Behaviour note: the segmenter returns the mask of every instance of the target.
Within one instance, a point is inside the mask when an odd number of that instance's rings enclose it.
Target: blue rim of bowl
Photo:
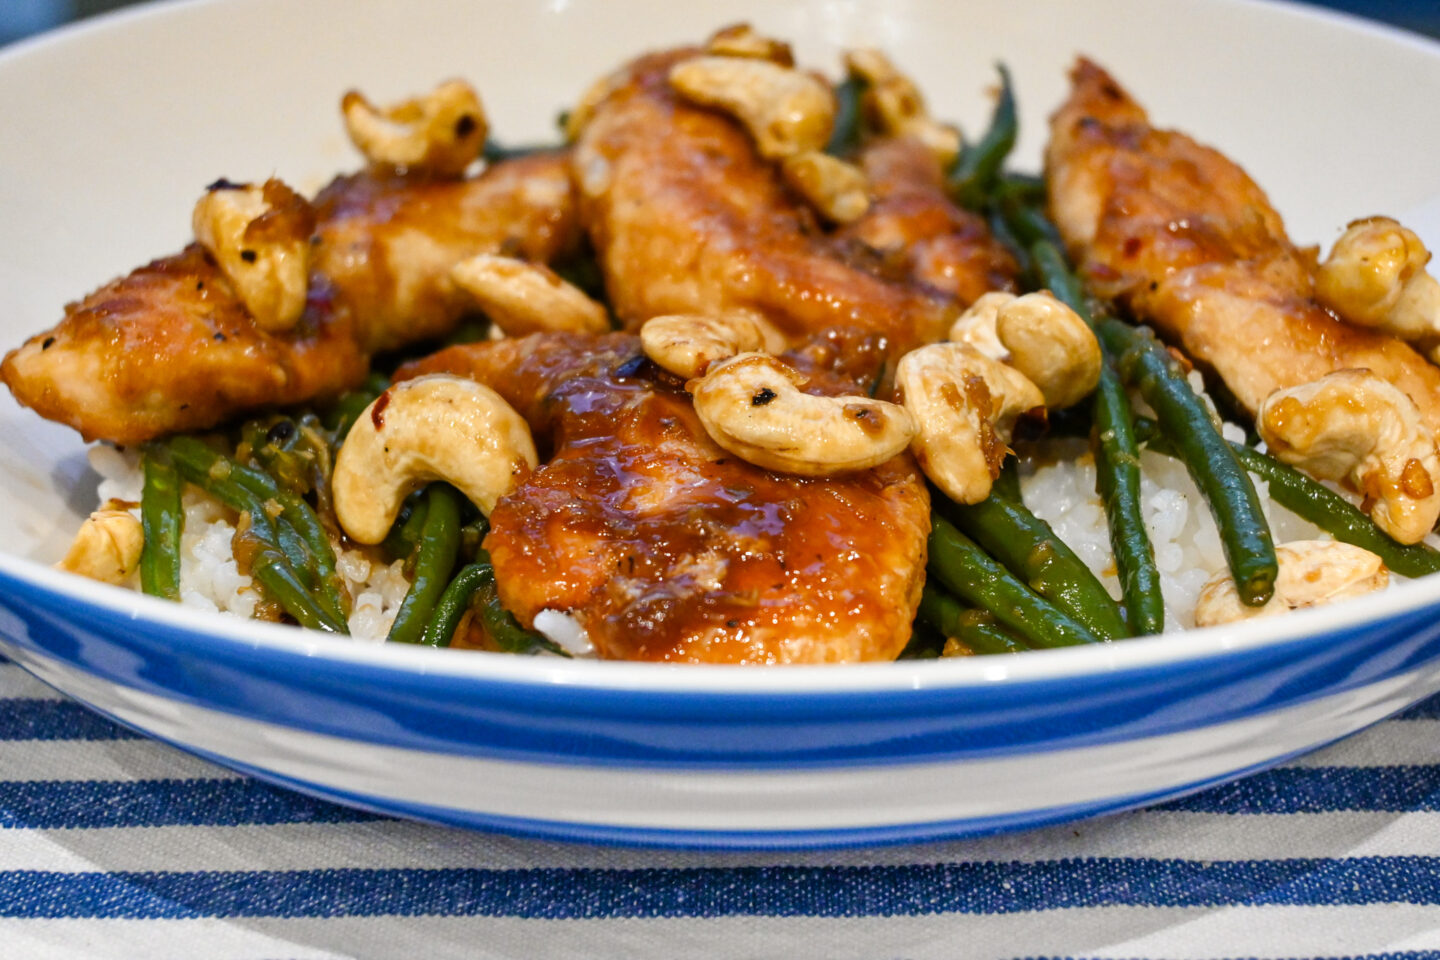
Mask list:
[[[1159,667],[1273,647],[1400,616],[1440,602],[1440,576],[1396,584],[1388,590],[1335,605],[1200,630],[1129,639],[1103,645],[1035,651],[1013,656],[834,665],[751,666],[575,660],[361,642],[297,628],[241,619],[194,609],[117,587],[96,583],[13,556],[0,554],[0,588],[36,590],[57,606],[69,606],[80,620],[87,606],[109,615],[149,621],[193,635],[196,642],[235,652],[268,650],[407,673],[529,685],[537,684],[641,693],[701,693],[762,697],[780,693],[835,694],[993,686],[998,683],[1064,680]]]

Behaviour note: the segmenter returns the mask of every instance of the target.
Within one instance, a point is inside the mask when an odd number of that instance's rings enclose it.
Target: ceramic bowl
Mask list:
[[[1344,736],[1440,688],[1440,580],[1421,581],[1322,610],[1222,629],[1008,657],[823,668],[729,668],[590,662],[364,645],[293,629],[210,616],[50,570],[95,494],[79,437],[16,407],[6,395],[0,410],[0,653],[111,718],[231,767],[343,803],[440,822],[573,839],[741,847],[833,845],[957,836],[1034,826],[1143,804],[1235,777]],[[554,115],[604,70],[643,49],[696,40],[739,18],[793,40],[803,62],[834,70],[842,47],[880,45],[917,76],[936,114],[981,129],[996,60],[1016,74],[1024,127],[1017,163],[1037,167],[1045,114],[1063,97],[1067,67],[1081,51],[1108,65],[1164,125],[1178,126],[1238,157],[1271,194],[1297,238],[1328,243],[1350,218],[1382,211],[1406,217],[1440,247],[1440,123],[1428,98],[1440,85],[1440,49],[1425,41],[1327,13],[1234,0],[1008,0],[997,2],[551,0],[531,3],[254,0],[161,5],[96,21],[0,53],[0,343],[8,347],[57,320],[65,302],[187,240],[190,205],[208,181],[279,176],[308,190],[356,164],[339,127],[337,100],[352,85],[389,100],[457,74],[478,84],[499,137],[515,143],[550,136]]]

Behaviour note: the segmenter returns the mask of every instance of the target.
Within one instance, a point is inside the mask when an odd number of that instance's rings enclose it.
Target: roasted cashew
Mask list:
[[[807,378],[775,357],[747,351],[713,365],[703,378],[690,384],[696,412],[709,435],[719,446],[752,464],[780,472],[808,476],[825,476],[875,467],[904,451],[917,430],[909,412],[894,404],[859,396],[829,397],[809,395],[798,389]]]
[[[765,60],[720,56],[702,56],[678,63],[669,72],[669,83],[680,95],[692,102],[724,111],[739,120],[751,134],[762,157],[775,160],[823,149],[830,137],[835,115],[835,99],[829,86],[812,75]]]
[[[1373,521],[1400,543],[1417,543],[1433,528],[1440,513],[1440,462],[1434,437],[1421,421],[1415,403],[1396,387],[1366,370],[1341,370],[1306,384],[1272,393],[1261,405],[1256,427],[1276,458],[1303,468],[1322,479],[1347,480],[1364,496]]]
[[[948,340],[967,344],[991,359],[1003,362],[1009,362],[1010,352],[1000,340],[997,333],[998,315],[1001,308],[1017,299],[1016,295],[1001,291],[993,291],[983,295],[968,307],[953,323],[948,334]]]
[[[895,378],[902,404],[912,413],[920,429],[911,446],[925,474],[955,502],[970,504],[986,499],[1003,462],[1017,418],[1045,404],[1040,390],[1019,372],[961,343],[937,343],[911,351],[900,360]]]
[[[458,263],[449,271],[452,281],[472,297],[491,322],[508,336],[520,336],[537,332],[570,332],[603,333],[610,329],[607,310],[603,306],[544,266],[509,257],[481,254]]]
[[[192,227],[197,241],[213,256],[259,329],[278,333],[292,328],[304,312],[308,291],[310,239],[315,227],[315,215],[309,203],[276,178],[261,186],[217,181],[210,186],[192,210]]]
[[[1017,296],[1003,292],[989,292],[978,299],[951,325],[949,340],[967,344],[988,357],[1014,367],[1041,390],[1048,408],[1061,409],[1072,405],[1092,392],[1097,384],[1103,359],[1097,339],[1083,319],[1046,291]]]
[[[640,333],[643,349],[649,359],[670,372],[688,379],[702,376],[711,364],[743,352],[766,351],[772,339],[761,322],[744,314],[731,314],[723,317],[696,315],[670,315],[654,317],[644,323]]]
[[[811,151],[784,159],[781,169],[782,175],[787,184],[803,196],[829,222],[842,224],[852,222],[865,214],[870,207],[868,178],[859,167],[819,151]]]
[[[350,139],[372,163],[408,169],[422,169],[441,177],[458,177],[479,157],[488,133],[488,121],[478,95],[470,85],[460,80],[451,80],[441,84],[425,96],[406,100],[380,110],[355,89],[347,92],[342,100],[342,111]]]
[[[1242,602],[1229,572],[1223,570],[1208,581],[1199,593],[1194,618],[1196,628],[1286,613],[1296,609],[1320,605],[1384,589],[1388,585],[1389,573],[1380,557],[1360,547],[1335,541],[1295,541],[1277,546],[1278,574],[1272,599],[1262,607],[1251,606]]]
[[[143,527],[127,508],[116,501],[110,501],[86,519],[77,533],[65,557],[57,564],[56,568],[110,584],[123,584],[138,567],[144,542]]]
[[[527,422],[494,391],[473,381],[448,375],[430,375],[392,385],[358,418],[337,455],[331,481],[336,516],[349,538],[364,544],[380,543],[388,533],[406,495],[430,481],[443,480],[452,483],[488,517],[499,498],[510,492],[538,463]]]
[[[1440,336],[1440,282],[1425,270],[1431,254],[1416,234],[1389,217],[1374,217],[1352,222],[1336,242],[1327,260],[1316,270],[1315,298],[1352,323],[1377,328],[1403,339],[1425,341],[1431,347]]]
[[[1042,390],[1047,408],[1060,409],[1073,405],[1093,392],[1099,381],[1102,359],[1101,346],[1087,323],[1068,306],[1045,290],[1024,295],[1002,305],[997,312],[996,335],[1010,355],[1007,362]]]
[[[785,67],[792,67],[795,61],[789,43],[758,34],[748,23],[739,23],[718,30],[707,42],[706,52],[713,55],[722,56],[761,59],[771,61]]]
[[[916,84],[904,74],[880,50],[860,49],[847,52],[845,62],[849,72],[864,79],[868,85],[864,100],[883,133],[890,135],[915,136],[927,145],[944,167],[948,167],[959,154],[961,142],[959,131],[930,117],[923,98]]]

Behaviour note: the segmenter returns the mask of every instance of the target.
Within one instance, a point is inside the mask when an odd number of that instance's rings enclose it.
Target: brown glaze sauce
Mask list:
[[[506,395],[553,444],[553,458],[495,508],[485,545],[493,557],[502,600],[525,624],[544,608],[573,612],[604,658],[765,663],[893,659],[906,642],[923,571],[929,500],[913,462],[903,456],[880,468],[835,478],[810,479],[773,474],[725,453],[707,437],[681,385],[640,360],[634,337],[610,336],[582,350],[581,338],[539,338],[525,358],[513,345],[485,344],[449,350],[404,373],[440,370],[474,376]],[[815,368],[815,389],[854,392],[845,379]]]

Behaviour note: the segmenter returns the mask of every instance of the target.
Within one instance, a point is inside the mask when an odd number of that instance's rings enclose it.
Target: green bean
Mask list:
[[[248,422],[241,430],[242,441],[237,451],[236,459],[241,462],[252,461],[275,481],[280,489],[301,497],[314,493],[317,498],[317,512],[328,500],[328,488],[333,459],[330,439],[317,416],[311,412],[295,416],[274,417]]]
[[[1002,464],[1002,468],[992,487],[992,495],[1002,496],[1018,503],[1023,503],[1023,497],[1021,491],[1021,482],[1019,473],[1018,458],[1014,456],[1007,456]]]
[[[144,540],[140,564],[142,590],[147,594],[178,601],[180,597],[180,550],[184,519],[179,476],[173,465],[164,459],[154,449],[147,449],[142,456],[144,480],[141,504],[141,517]]]
[[[1001,204],[1010,203],[1018,205],[1042,207],[1047,196],[1047,188],[1043,177],[1022,173],[1008,173],[1001,176],[995,191],[996,198]]]
[[[299,580],[284,553],[277,548],[256,540],[260,544],[250,557],[250,573],[282,607],[304,627],[339,633],[349,633],[342,620],[337,621],[317,604],[313,597]],[[247,515],[254,518],[256,513],[247,511]]]
[[[543,650],[564,656],[570,656],[564,649],[539,633],[524,628],[500,602],[497,586],[492,575],[489,583],[481,583],[480,590],[482,600],[479,610],[482,623],[488,636],[502,651],[510,653],[533,653]]]
[[[405,500],[396,522],[382,544],[382,548],[391,560],[410,558],[420,542],[426,517],[427,505],[423,491],[418,491]]]
[[[449,580],[457,558],[460,538],[460,495],[446,483],[433,483],[426,490],[426,516],[417,554],[412,582],[397,614],[387,638],[390,642],[421,643],[427,623]]]
[[[937,629],[948,638],[954,638],[977,654],[995,654],[1020,652],[1029,649],[1013,635],[995,621],[993,615],[986,612],[967,609],[956,599],[928,582],[923,591],[918,613],[919,618]]]
[[[313,553],[292,525],[282,520],[273,524],[276,542],[296,574],[298,580],[309,593],[315,595],[320,583],[317,573]],[[257,500],[263,510],[270,510],[270,502]]]
[[[473,563],[461,568],[441,595],[428,622],[424,627],[420,643],[431,646],[449,646],[461,618],[470,605],[472,596],[487,578],[493,580],[493,568],[488,564]]]
[[[1381,557],[1388,568],[1400,575],[1413,578],[1440,572],[1440,552],[1424,544],[1402,545],[1386,534],[1364,513],[1345,498],[1328,487],[1263,452],[1241,443],[1229,441],[1230,446],[1245,469],[1268,483],[1270,499],[1330,534],[1340,541],[1364,548]],[[1155,420],[1137,420],[1137,431],[1151,450],[1167,456],[1176,457],[1175,445],[1168,438],[1160,435]]]
[[[1090,630],[1033,592],[940,515],[932,512],[932,528],[929,540],[930,572],[961,601],[973,607],[989,611],[1002,624],[1017,633],[1029,646],[1052,647],[1101,642]]]
[[[506,146],[487,138],[483,146],[481,155],[487,164],[494,164],[513,159],[519,159],[537,154],[556,151],[564,148],[558,144],[527,144],[516,146]]]
[[[1132,429],[1129,399],[1123,386],[1107,360],[1093,401],[1095,425],[1092,442],[1097,472],[1097,489],[1105,509],[1117,574],[1121,583],[1122,599],[1132,633],[1137,636],[1162,633],[1164,626],[1164,604],[1160,577],[1141,504],[1141,477],[1138,445]]]
[[[484,516],[480,515],[473,520],[462,524],[461,533],[460,549],[463,556],[475,556],[482,548],[484,538],[488,532],[488,522]]]
[[[368,406],[377,399],[389,386],[389,380],[383,374],[371,373],[359,388],[342,395],[328,412],[325,422],[334,435],[334,444],[338,446],[348,433],[350,428]]]
[[[249,557],[251,574],[290,615],[304,626],[341,633],[348,632],[343,618],[324,608],[308,590],[281,546],[281,536],[264,500],[231,477],[235,472],[243,469],[193,437],[179,436],[168,441],[166,448],[180,474],[236,511],[248,517],[248,527],[237,535],[237,540],[254,544]]]
[[[262,506],[273,501],[279,509],[280,523],[275,524],[273,542],[284,550],[301,583],[318,592],[316,599],[336,622],[344,623],[346,616],[345,603],[342,597],[343,584],[336,570],[336,560],[328,534],[318,517],[303,499],[281,488],[273,477],[261,470],[240,464],[216,452],[194,437],[180,436],[171,439],[169,446],[173,457],[183,458],[208,474],[218,474],[250,493]]]
[[[467,608],[476,608],[486,635],[502,652],[532,654],[542,650],[568,657],[568,653],[552,641],[538,633],[524,628],[501,604],[492,563],[488,553],[482,547],[475,550],[475,560],[460,571],[442,596],[421,642],[444,647],[450,643],[459,620]]]
[[[994,211],[987,217],[991,232],[995,239],[1010,252],[1015,259],[1021,277],[1033,276],[1034,265],[1027,249],[1015,234],[1001,213]]]
[[[825,153],[842,158],[850,156],[857,150],[861,141],[863,124],[862,103],[864,93],[868,85],[864,78],[851,74],[835,87],[836,111],[831,137],[825,148]]]
[[[989,129],[980,141],[964,150],[949,177],[950,192],[958,203],[969,209],[978,210],[984,206],[987,197],[995,188],[1006,158],[1014,146],[1018,135],[1018,121],[1015,100],[1007,67],[1000,63],[997,67],[1001,80],[1000,92],[992,117]]]
[[[255,419],[244,424],[240,431],[241,441],[237,448],[236,459],[240,462],[254,461],[273,478],[280,487],[302,495],[311,489],[313,480],[309,457],[297,449],[303,439],[300,429],[295,420],[287,416]]]
[[[942,632],[923,619],[918,618],[913,621],[910,636],[901,652],[896,656],[896,661],[919,660],[934,660],[941,657],[948,641]]]
[[[1115,357],[1118,371],[1125,382],[1137,389],[1156,414],[1164,434],[1170,438],[1195,483],[1205,497],[1214,516],[1239,597],[1247,606],[1262,606],[1271,598],[1278,569],[1273,540],[1252,482],[1200,398],[1195,394],[1178,362],[1147,329],[1135,328],[1108,317],[1099,319],[1096,328],[1103,344]]]
[[[328,533],[319,518],[303,499],[282,490],[277,498],[282,510],[282,518],[299,533],[311,556],[309,567],[313,572],[319,591],[319,598],[330,611],[342,620],[346,615],[343,581],[336,569],[336,557]]]
[[[572,656],[557,644],[540,634],[523,628],[513,616],[500,605],[498,599],[490,598],[481,606],[480,612],[487,634],[503,653],[532,654],[542,651],[566,657]]]
[[[1019,499],[1006,496],[1002,489],[976,504],[944,504],[939,509],[965,533],[1039,595],[1104,640],[1120,639],[1129,635],[1120,607],[1086,565],[1054,532],[1050,526],[1027,509]]]
[[[282,545],[294,564],[303,563],[303,567],[297,566],[297,571],[305,579],[311,580],[319,590],[319,599],[332,614],[343,620],[345,612],[341,595],[342,585],[336,569],[336,559],[329,535],[316,514],[302,498],[280,487],[273,477],[263,471],[233,463],[230,469],[230,477],[257,497],[278,504],[282,523],[277,524]]]
[[[1140,491],[1139,450],[1133,427],[1129,398],[1114,369],[1112,358],[1106,355],[1092,403],[1092,447],[1096,461],[1097,487],[1105,508],[1111,543],[1131,632],[1137,635],[1160,634],[1164,624],[1164,602],[1152,544],[1144,522]],[[1033,259],[1046,287],[1094,327],[1093,319],[1079,283],[1055,244],[1042,240],[1032,246]]]
[[[1048,243],[1058,248],[1063,245],[1057,229],[1049,220],[1040,208],[1029,205],[1016,203],[1013,199],[1007,198],[1001,201],[1000,207],[1006,221],[1015,235],[1029,248],[1033,248],[1036,243]]]

